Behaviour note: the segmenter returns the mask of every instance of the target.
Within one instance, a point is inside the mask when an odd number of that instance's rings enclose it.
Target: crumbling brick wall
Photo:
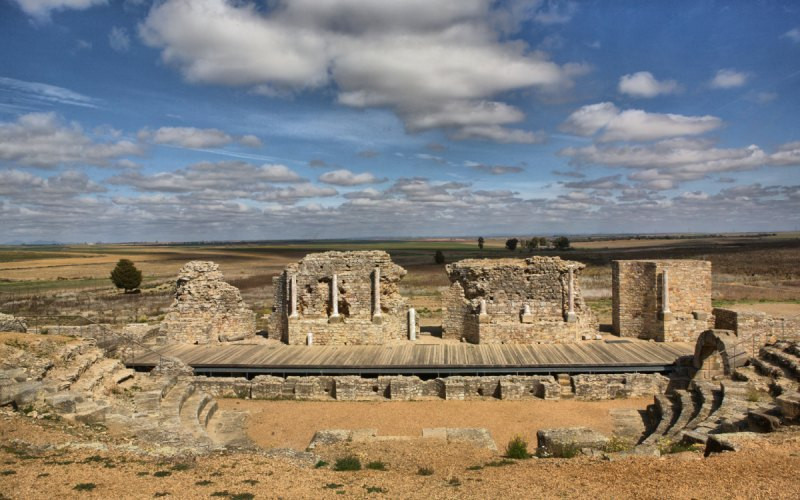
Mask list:
[[[715,328],[735,331],[741,346],[747,349],[750,357],[757,357],[760,347],[778,340],[800,341],[800,316],[790,317],[780,317],[772,316],[762,312],[737,311],[726,309],[717,308],[713,310],[715,321]]]
[[[274,306],[269,322],[269,337],[290,344],[304,344],[311,332],[314,345],[363,345],[392,343],[408,337],[408,303],[398,290],[399,282],[407,274],[403,268],[393,263],[389,254],[383,251],[355,251],[351,252],[329,252],[310,254],[297,263],[289,265],[283,273],[273,279],[274,291]],[[380,284],[380,315],[374,309],[374,274],[379,268]],[[337,281],[338,299],[337,303],[339,316],[333,318],[332,289],[332,278],[335,273]],[[295,318],[291,314],[291,276],[295,277],[297,289]]]
[[[614,333],[621,336],[667,341],[694,342],[702,331],[714,326],[711,301],[711,263],[707,261],[691,260],[624,260],[612,262],[612,323]],[[665,268],[668,272],[668,301],[670,313],[663,314],[663,278]]]
[[[191,261],[182,267],[178,274],[175,298],[159,327],[159,335],[172,342],[200,344],[247,339],[254,336],[256,332],[255,313],[247,307],[238,289],[226,282],[216,263],[204,261]]]
[[[557,257],[537,257],[523,259],[467,259],[448,265],[447,270],[451,284],[443,299],[443,334],[445,338],[461,339],[473,343],[551,343],[572,342],[584,335],[594,336],[598,330],[596,317],[584,301],[581,294],[578,275],[585,266],[579,262],[565,261]],[[569,268],[573,269],[573,290],[574,316],[568,317]],[[485,300],[486,314],[480,315],[481,300]],[[523,314],[527,304],[531,314]]]

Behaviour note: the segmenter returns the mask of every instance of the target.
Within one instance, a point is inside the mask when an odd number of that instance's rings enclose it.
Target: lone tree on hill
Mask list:
[[[479,237],[477,241],[478,241],[478,245],[480,250],[482,250],[484,246],[484,242],[485,242],[484,238],[482,236],[480,237]]]
[[[124,289],[125,293],[138,289],[141,284],[142,278],[142,273],[135,266],[131,260],[125,259],[120,259],[110,276],[113,283],[117,288]]]
[[[437,250],[435,254],[434,259],[436,264],[444,264],[445,262],[445,257],[442,251],[441,250]]]
[[[511,238],[506,241],[505,245],[508,250],[513,251],[516,249],[519,241],[517,238]]]
[[[565,250],[570,248],[570,242],[568,238],[563,236],[562,236],[560,237],[559,237],[554,240],[554,244],[555,248],[561,250]]]

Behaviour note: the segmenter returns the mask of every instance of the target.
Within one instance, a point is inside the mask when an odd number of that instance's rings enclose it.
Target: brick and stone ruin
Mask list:
[[[274,291],[273,313],[270,317],[269,337],[290,344],[327,345],[368,345],[385,344],[407,339],[413,340],[419,332],[419,324],[415,311],[409,308],[406,300],[398,291],[399,282],[407,274],[406,270],[392,262],[390,255],[383,251],[364,251],[342,252],[332,251],[307,255],[297,263],[289,265],[283,273],[273,279]]]
[[[626,260],[612,262],[612,313],[613,331],[616,335],[665,342],[675,341],[694,342],[702,331],[714,327],[711,297],[711,263],[707,261],[691,260]]]
[[[473,343],[565,343],[587,338],[594,339],[598,332],[597,318],[583,300],[577,276],[585,265],[578,262],[562,260],[558,257],[532,257],[524,259],[467,259],[446,266],[451,285],[444,297],[443,338],[460,339]]]
[[[169,342],[201,344],[241,340],[253,337],[256,332],[255,313],[247,307],[237,288],[225,282],[217,264],[213,262],[201,261],[190,261],[179,270],[174,301],[160,326],[159,335]]]

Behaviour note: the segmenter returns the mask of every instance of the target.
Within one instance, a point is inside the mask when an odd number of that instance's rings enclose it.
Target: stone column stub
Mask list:
[[[380,266],[375,266],[373,273],[373,314],[372,319],[373,323],[377,324],[381,324],[382,322],[381,303],[380,299],[381,295],[380,284]]]
[[[413,307],[408,309],[408,336],[409,340],[414,341],[416,340],[416,312]]]
[[[331,288],[330,292],[331,304],[331,314],[329,318],[329,322],[334,323],[341,321],[341,317],[338,310],[338,283],[337,274],[333,273],[331,280]]]
[[[669,304],[669,284],[668,269],[665,268],[662,273],[662,304],[660,318],[664,321],[668,321],[672,319],[672,315]]]
[[[290,289],[290,317],[294,318],[298,317],[297,306],[297,278],[295,273],[292,273],[290,277],[289,283]]]
[[[568,272],[568,310],[566,316],[566,322],[574,322],[577,320],[577,316],[574,310],[574,272],[572,267],[569,267]]]

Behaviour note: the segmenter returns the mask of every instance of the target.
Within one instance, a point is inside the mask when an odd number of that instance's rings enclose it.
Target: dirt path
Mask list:
[[[249,412],[248,435],[262,447],[289,447],[300,450],[305,449],[317,429],[344,429],[377,428],[379,435],[400,435],[419,436],[425,427],[487,427],[500,449],[513,437],[519,434],[535,445],[537,429],[553,427],[586,426],[610,435],[612,427],[609,410],[613,408],[633,408],[642,410],[652,401],[651,397],[632,399],[593,402],[532,400],[526,401],[434,401],[338,402],[250,401],[231,399],[219,400],[221,409],[243,410]]]

